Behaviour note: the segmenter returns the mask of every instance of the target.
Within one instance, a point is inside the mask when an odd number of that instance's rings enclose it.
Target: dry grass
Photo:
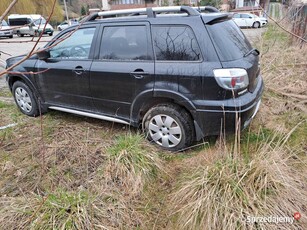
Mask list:
[[[302,47],[290,45],[286,34],[281,32],[279,28],[273,27],[268,30],[268,32],[264,34],[264,39],[260,41],[262,52],[262,57],[261,61],[262,65],[262,74],[265,82],[266,92],[264,95],[262,110],[259,117],[263,125],[271,129],[276,130],[283,129],[285,133],[289,132],[296,124],[302,121],[307,124],[307,83],[306,79],[307,59],[307,47],[306,45]],[[285,122],[285,120],[293,121],[292,125]]]
[[[138,211],[138,197],[143,193],[143,187],[163,171],[162,161],[155,152],[155,148],[148,144],[142,136],[122,129],[123,126],[104,123],[91,119],[80,119],[73,116],[57,113],[44,116],[43,129],[41,134],[39,119],[27,118],[23,124],[19,119],[19,126],[5,130],[11,135],[3,135],[4,141],[0,151],[0,167],[1,171],[0,188],[0,229],[8,228],[27,229],[108,229],[136,228],[142,226],[143,214]]]
[[[181,177],[177,187],[171,195],[171,209],[175,211],[171,214],[175,215],[175,223],[173,227],[177,229],[200,229],[206,226],[206,229],[248,229],[257,228],[256,224],[250,224],[246,222],[247,216],[287,216],[292,217],[295,212],[304,213],[306,207],[301,204],[307,204],[307,176],[298,172],[304,173],[304,170],[294,170],[298,165],[305,167],[307,166],[306,158],[301,159],[300,156],[290,150],[285,143],[289,136],[280,139],[276,136],[270,140],[261,144],[248,162],[244,158],[228,152],[226,150],[216,155],[216,159],[201,166]],[[287,223],[275,225],[268,223],[258,223],[259,229],[299,229],[307,223],[307,218],[303,217],[300,222],[294,222],[293,226]]]

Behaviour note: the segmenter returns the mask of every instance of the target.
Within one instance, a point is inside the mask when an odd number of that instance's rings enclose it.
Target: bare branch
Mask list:
[[[20,64],[32,56],[40,52],[44,51],[53,47],[57,45],[62,42],[68,38],[78,30],[82,24],[78,24],[80,25],[77,27],[62,38],[56,40],[56,42],[49,46],[45,48],[40,49],[36,51],[34,51],[34,49],[29,53],[22,59],[18,62],[8,68],[3,72],[0,72],[0,77],[1,77]],[[37,41],[36,41],[37,43],[39,42]]]
[[[265,10],[260,4],[258,1],[256,1],[258,5],[263,11],[265,15],[269,18],[279,27],[286,32],[299,39],[302,40],[302,41],[307,43],[307,40],[301,37],[286,29],[282,26],[278,23],[280,22],[278,22],[271,17],[269,15]]]

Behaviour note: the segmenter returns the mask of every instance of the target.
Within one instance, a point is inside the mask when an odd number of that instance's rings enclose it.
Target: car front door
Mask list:
[[[103,27],[100,48],[98,56],[99,58],[93,61],[91,68],[90,87],[96,111],[103,114],[124,119],[129,120],[131,105],[135,97],[140,93],[147,90],[152,91],[154,83],[154,64],[153,55],[149,30],[149,23],[145,22],[141,23],[136,23],[125,26],[118,24],[105,24]]]
[[[36,75],[36,81],[45,102],[53,106],[57,106],[80,110],[91,110],[93,107],[89,89],[89,72],[92,62],[92,57],[95,43],[96,31],[97,31],[95,26],[91,26],[82,28],[75,31],[73,30],[68,31],[61,36],[57,38],[54,42],[50,44],[48,49],[51,57],[44,60],[38,60],[36,64],[36,69],[39,74]]]
[[[253,17],[251,15],[247,14],[241,14],[242,22],[243,22],[242,26],[247,27],[252,27],[253,23]]]

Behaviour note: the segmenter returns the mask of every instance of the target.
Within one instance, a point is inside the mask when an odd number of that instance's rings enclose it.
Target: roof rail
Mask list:
[[[188,6],[172,6],[170,7],[162,7],[142,8],[131,9],[119,10],[115,10],[99,12],[94,13],[83,19],[82,22],[91,21],[95,20],[98,17],[115,17],[119,15],[135,15],[133,16],[140,15],[147,15],[147,17],[155,17],[157,13],[167,13],[169,12],[173,13],[178,12],[186,13],[190,16],[199,16],[200,14],[198,10],[196,10],[197,7],[193,8]]]

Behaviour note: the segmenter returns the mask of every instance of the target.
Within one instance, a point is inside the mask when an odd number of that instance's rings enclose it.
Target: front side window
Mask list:
[[[116,26],[112,27],[105,27],[103,31],[102,41],[100,51],[100,55],[99,60],[119,60],[130,61],[134,60],[135,61],[148,60],[152,59],[149,54],[149,49],[147,35],[146,26]]]
[[[69,36],[70,32],[66,33],[56,41],[56,43],[60,39],[64,39],[63,41],[51,48],[50,49],[50,57],[52,58],[69,59],[88,59],[89,57],[90,50],[95,31],[95,28],[84,28],[77,30],[74,32]]]
[[[193,32],[190,27],[184,26],[153,26],[153,42],[156,58],[158,60],[184,61],[197,61],[201,59],[201,52]]]

